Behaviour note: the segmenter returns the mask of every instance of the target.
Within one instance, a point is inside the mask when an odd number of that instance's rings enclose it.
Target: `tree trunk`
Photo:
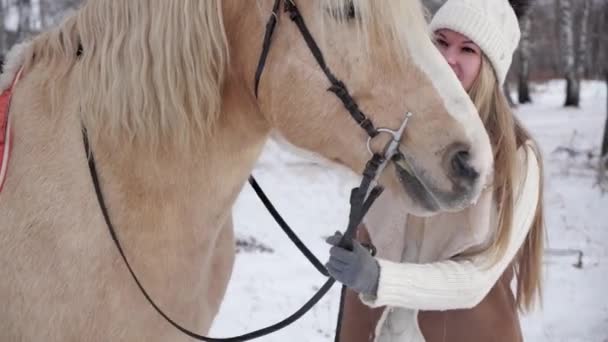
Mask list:
[[[31,0],[19,0],[18,4],[19,14],[18,29],[19,35],[19,39],[22,40],[30,33],[31,27],[31,21],[32,11]]]
[[[530,32],[531,26],[530,13],[526,13],[520,20],[521,32],[522,32],[519,49],[519,54],[520,60],[518,78],[518,99],[519,103],[530,103],[531,99],[529,91],[529,71],[530,49]]]
[[[591,0],[580,0],[581,2],[580,36],[579,37],[578,55],[577,62],[577,76],[580,80],[584,78],[588,69],[589,54],[590,50],[589,41],[589,24],[590,4]]]
[[[573,33],[573,19],[571,1],[569,0],[559,0],[560,31],[561,41],[561,48],[563,57],[562,64],[563,71],[566,81],[566,97],[565,106],[578,106],[580,89],[579,82],[576,72],[575,65],[575,55]]]
[[[503,92],[507,101],[511,108],[516,107],[516,105],[511,95],[511,92],[508,85],[508,82],[505,81],[503,85]]]
[[[603,138],[602,146],[601,151],[601,155],[605,162],[604,166],[607,170],[608,168],[608,96],[607,96],[606,119]],[[605,72],[605,77],[607,90],[607,94],[608,94],[608,67]]]
[[[4,25],[5,21],[5,13],[4,4],[1,0],[0,3],[0,24],[1,22],[0,31],[0,74],[3,70],[4,61],[4,57],[6,52],[6,33]]]

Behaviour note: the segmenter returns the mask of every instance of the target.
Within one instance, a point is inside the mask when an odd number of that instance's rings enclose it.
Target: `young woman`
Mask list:
[[[493,146],[495,170],[493,182],[482,194],[477,203],[459,213],[441,214],[428,218],[408,217],[401,250],[396,260],[374,257],[357,242],[351,252],[336,246],[341,237],[339,233],[327,239],[332,246],[327,267],[332,276],[352,290],[347,296],[340,341],[521,341],[522,335],[517,312],[532,309],[535,300],[540,299],[543,240],[542,164],[538,150],[530,135],[514,116],[501,89],[520,38],[518,21],[514,8],[507,0],[448,0],[435,15],[431,23],[438,48],[472,98],[482,118]],[[382,256],[383,246],[375,240],[373,222],[367,221],[371,237]],[[361,240],[370,240],[364,226]],[[510,287],[512,279],[516,279],[515,294]]]

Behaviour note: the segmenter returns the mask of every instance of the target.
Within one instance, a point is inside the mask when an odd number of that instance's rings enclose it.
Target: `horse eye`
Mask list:
[[[352,1],[348,1],[346,11],[345,9],[345,14],[348,20],[349,19],[355,19],[356,17],[355,9],[354,4]]]
[[[328,9],[329,14],[333,17],[338,20],[345,20],[347,21],[355,19],[358,17],[353,1],[345,1],[342,8],[332,8]]]

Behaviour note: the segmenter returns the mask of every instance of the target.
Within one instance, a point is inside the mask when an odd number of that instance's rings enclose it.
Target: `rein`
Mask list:
[[[362,112],[342,81],[336,78],[327,66],[320,50],[293,0],[275,0],[270,18],[267,23],[260,57],[255,75],[255,96],[258,97],[258,88],[270,48],[273,33],[278,19],[280,6],[283,2],[285,11],[298,28],[309,49],[331,84],[328,90],[332,92],[339,98],[354,120],[368,134],[367,147],[371,157],[364,170],[362,182],[359,187],[352,189],[350,197],[350,209],[348,225],[340,244],[344,248],[351,249],[358,227],[375,200],[379,197],[384,189],[375,183],[380,174],[390,160],[399,153],[398,146],[411,114],[407,113],[400,128],[396,131],[385,128],[376,128],[368,117]],[[101,188],[94,156],[85,126],[83,129],[83,145],[97,199],[107,227],[118,250],[133,279],[148,302],[168,323],[189,337],[200,341],[221,342],[246,341],[270,334],[291,324],[308,312],[314,305],[322,299],[335,283],[335,279],[329,278],[324,284],[300,309],[281,321],[268,327],[238,336],[225,338],[216,338],[199,335],[182,326],[170,318],[154,301],[143,286],[131,266],[125,254],[116,231],[111,221]],[[328,272],[322,264],[297,236],[276,210],[252,175],[249,182],[258,196],[279,225],[297,247],[321,274],[328,277]],[[391,134],[391,139],[386,145],[382,154],[372,152],[370,147],[372,139],[381,133]],[[345,287],[343,287],[336,336],[336,341],[339,340],[339,325],[341,320]],[[83,53],[81,45],[79,46],[78,55]]]

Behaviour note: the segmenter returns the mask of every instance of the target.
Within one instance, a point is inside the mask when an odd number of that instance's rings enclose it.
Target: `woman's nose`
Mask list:
[[[447,49],[444,54],[444,56],[446,60],[450,66],[455,66],[457,62],[456,54],[451,50],[453,49]]]

